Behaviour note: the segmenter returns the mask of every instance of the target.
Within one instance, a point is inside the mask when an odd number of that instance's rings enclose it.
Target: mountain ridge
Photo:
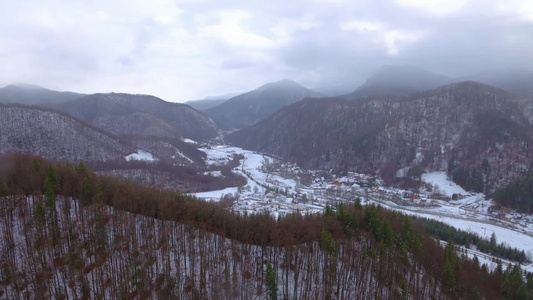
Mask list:
[[[11,104],[17,103],[27,105],[33,105],[48,106],[73,101],[86,95],[72,92],[63,92],[51,90],[37,85],[25,84],[14,84],[12,85],[8,85],[0,89],[0,103],[6,103],[4,104],[13,103]]]
[[[86,96],[69,103],[55,106],[55,108],[70,114],[77,118],[118,135],[139,135],[169,137],[175,138],[180,137],[190,138],[196,140],[204,140],[218,136],[218,129],[215,123],[206,115],[184,104],[167,102],[154,96],[146,95],[135,95],[120,93],[109,93],[107,94],[94,94]]]

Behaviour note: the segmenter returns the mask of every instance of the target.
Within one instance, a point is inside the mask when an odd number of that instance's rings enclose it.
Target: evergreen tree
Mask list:
[[[324,280],[324,287],[325,299],[332,299],[333,284],[334,284],[336,278],[337,264],[337,256],[338,254],[334,238],[328,230],[322,229],[320,236],[320,248],[325,255]]]
[[[35,225],[36,231],[36,237],[39,238],[41,237],[45,228],[46,224],[46,213],[45,209],[40,201],[35,204],[33,211],[33,220]]]
[[[493,232],[491,236],[489,244],[490,246],[491,252],[495,251],[495,250],[497,246],[497,242],[495,233]]]
[[[502,261],[499,259],[496,260],[497,266],[495,270],[495,271],[497,275],[502,276],[503,274],[503,270]]]
[[[271,300],[277,300],[277,296],[278,290],[277,284],[276,273],[273,268],[271,263],[269,262],[267,263],[266,274],[266,283],[268,294],[268,298]]]
[[[445,262],[443,278],[444,284],[452,291],[456,290],[457,284],[457,274],[460,268],[460,260],[455,251],[455,245],[451,240],[445,248]]]
[[[514,299],[519,300],[528,300],[529,298],[529,294],[530,294],[527,288],[527,285],[525,284],[521,284],[517,291],[515,296]]]
[[[320,237],[320,246],[321,250],[325,253],[327,257],[336,257],[337,255],[337,250],[335,245],[335,241],[333,237],[330,232],[325,229],[322,229]]]
[[[476,270],[480,268],[480,263],[478,258],[477,255],[474,255],[473,260],[473,266],[475,270],[476,268]]]
[[[55,233],[58,228],[58,219],[56,207],[56,194],[55,190],[58,185],[58,179],[54,169],[51,167],[48,168],[45,180],[44,187],[46,218],[48,225],[53,229]]]
[[[75,171],[76,170],[78,174],[83,174],[87,173],[88,170],[84,163],[81,160],[80,163],[75,167]]]
[[[357,197],[359,198],[356,198],[355,203],[355,207],[358,209],[362,209],[362,207],[361,198]]]
[[[2,197],[6,196],[8,192],[7,190],[7,186],[4,182],[2,178],[0,178],[0,197]]]

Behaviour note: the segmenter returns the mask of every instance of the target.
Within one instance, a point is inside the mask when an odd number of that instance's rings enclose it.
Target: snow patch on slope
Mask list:
[[[176,154],[186,160],[190,163],[194,163],[194,161],[188,157],[178,150],[176,150],[175,154]],[[175,159],[175,156],[172,156],[173,159]]]
[[[137,153],[133,153],[125,157],[126,160],[129,161],[133,160],[144,161],[157,161],[157,159],[153,157],[154,156],[150,153],[142,150],[138,150]]]
[[[182,138],[182,141],[186,143],[193,144],[198,144],[197,142],[191,139],[186,138]]]

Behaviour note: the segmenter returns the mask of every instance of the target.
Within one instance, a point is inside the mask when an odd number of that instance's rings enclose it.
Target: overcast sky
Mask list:
[[[383,64],[415,65],[449,76],[462,76],[487,69],[506,68],[522,68],[533,70],[533,0],[390,0],[329,0],[302,1],[298,0],[243,1],[225,0],[190,0],[184,1],[162,0],[95,0],[73,1],[45,0],[28,1],[0,0],[2,4],[0,15],[0,86],[16,83],[31,83],[54,89],[89,93],[98,92],[121,92],[151,94],[169,101],[180,102],[212,95],[247,91],[268,82],[288,78],[312,88],[343,87],[353,90]]]

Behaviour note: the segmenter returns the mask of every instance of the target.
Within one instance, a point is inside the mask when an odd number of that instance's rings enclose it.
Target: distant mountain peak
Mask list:
[[[388,95],[395,96],[404,96],[416,92],[433,89],[451,82],[452,80],[444,75],[436,74],[420,67],[407,65],[383,65],[360,86],[354,92],[341,97],[351,100],[367,97]]]
[[[19,84],[15,84],[6,86],[7,87],[17,88],[31,90],[49,90],[41,86],[33,84],[21,83],[17,83]]]
[[[50,106],[50,105],[72,101],[84,95],[71,92],[55,91],[37,85],[29,84],[12,84],[0,89],[0,103],[16,103],[28,105]]]
[[[256,91],[262,91],[266,89],[272,89],[283,88],[288,89],[286,88],[307,89],[302,85],[300,84],[295,81],[288,79],[283,79],[281,80],[267,83],[263,85],[256,89]]]
[[[309,97],[321,97],[322,95],[307,88],[292,80],[286,79],[265,84],[256,89],[234,97],[215,107],[211,108],[206,111],[211,118],[227,129],[231,129],[242,128],[251,125],[264,118],[283,107]]]
[[[282,79],[280,80],[272,83],[275,83],[273,84],[286,85],[292,85],[301,86],[300,84],[293,80],[289,79]]]

